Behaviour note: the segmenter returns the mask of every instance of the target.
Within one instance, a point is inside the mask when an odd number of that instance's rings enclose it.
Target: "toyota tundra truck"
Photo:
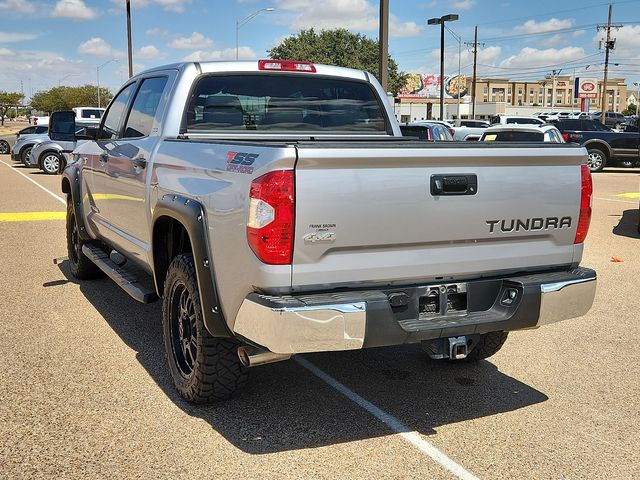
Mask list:
[[[479,361],[499,351],[511,330],[529,329],[586,314],[593,303],[597,273],[579,266],[590,220],[592,186],[584,147],[564,144],[425,142],[403,137],[379,82],[368,72],[296,61],[262,60],[246,62],[183,63],[148,70],[128,80],[115,96],[103,116],[95,138],[78,145],[62,177],[62,189],[68,200],[66,225],[69,269],[79,281],[105,274],[136,300],[145,303],[161,300],[164,343],[170,373],[179,394],[193,403],[227,399],[246,382],[250,367],[309,352],[328,352],[420,343],[429,357],[453,361]],[[73,140],[76,119],[71,111],[54,113],[49,130],[53,140]]]

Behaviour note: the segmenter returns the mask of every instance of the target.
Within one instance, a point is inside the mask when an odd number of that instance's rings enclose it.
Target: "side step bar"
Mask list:
[[[101,270],[134,299],[142,303],[151,303],[157,301],[158,297],[155,291],[145,288],[140,282],[136,275],[128,268],[123,266],[119,266],[110,259],[108,254],[98,247],[90,244],[83,244],[82,249],[83,253]]]

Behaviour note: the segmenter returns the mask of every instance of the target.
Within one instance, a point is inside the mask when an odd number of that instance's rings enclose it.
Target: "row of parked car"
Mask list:
[[[63,170],[67,162],[67,155],[78,143],[74,141],[67,142],[51,141],[48,135],[48,117],[40,117],[37,125],[32,125],[23,129],[16,133],[16,141],[12,148],[7,140],[0,139],[0,153],[11,153],[14,161],[19,162],[28,167],[37,167],[47,174],[57,174]],[[95,137],[104,110],[92,107],[79,107],[72,110],[76,113],[76,137],[88,139]]]
[[[457,123],[431,120],[414,122],[401,125],[403,135],[417,137],[423,140],[442,141],[462,140],[467,141],[490,141],[576,143],[584,145],[588,152],[588,166],[592,172],[597,172],[608,166],[635,167],[640,166],[640,136],[638,119],[634,118],[625,131],[618,131],[584,115],[573,118],[561,118],[546,122],[536,117],[499,115],[491,119],[491,123],[474,120],[458,120]]]

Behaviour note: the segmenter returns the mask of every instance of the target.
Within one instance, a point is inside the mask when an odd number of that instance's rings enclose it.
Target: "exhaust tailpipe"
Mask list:
[[[247,346],[240,346],[237,351],[238,356],[243,366],[250,367],[287,360],[291,358],[291,354],[279,354],[260,349],[255,347]]]

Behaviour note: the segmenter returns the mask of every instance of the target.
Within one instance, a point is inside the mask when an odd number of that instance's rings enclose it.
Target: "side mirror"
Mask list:
[[[60,111],[52,113],[49,120],[49,127],[48,134],[50,139],[56,141],[75,141],[76,139],[75,133],[76,129],[75,124],[75,112],[71,111]]]

